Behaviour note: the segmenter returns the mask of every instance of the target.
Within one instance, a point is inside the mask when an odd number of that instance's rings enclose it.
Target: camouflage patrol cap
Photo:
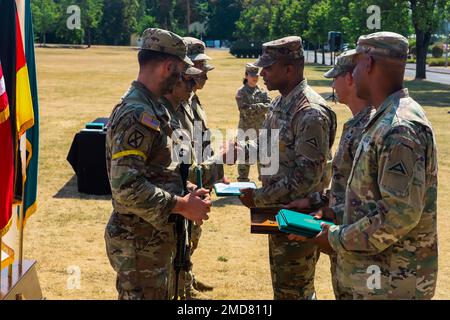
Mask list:
[[[297,36],[290,36],[264,43],[262,47],[263,53],[259,58],[254,64],[255,66],[263,68],[269,66],[273,64],[278,60],[291,59],[298,59],[304,56],[303,48],[302,43],[302,39]]]
[[[391,32],[378,32],[367,35],[360,36],[357,43],[356,52],[359,53],[364,53],[404,60],[406,60],[409,46],[408,41],[405,37],[399,34]]]
[[[208,64],[207,60],[197,60],[196,62],[195,60],[196,66],[196,68],[200,69],[204,72],[208,72],[214,69],[215,69],[215,67],[209,64]]]
[[[254,65],[251,63],[247,63],[246,66],[245,70],[246,74],[247,74],[254,77],[258,76],[259,68]]]
[[[204,72],[203,71],[197,68],[190,66],[183,72],[186,75],[191,76],[195,76],[200,74]]]
[[[325,79],[326,78],[335,78],[344,73],[353,69],[355,65],[353,59],[356,54],[356,50],[352,49],[354,50],[349,50],[344,52],[336,58],[336,62],[332,69],[331,69],[324,74]]]
[[[192,61],[211,60],[209,56],[205,54],[205,50],[206,46],[204,42],[196,38],[190,37],[184,37],[183,39],[185,42],[187,46],[187,54]]]
[[[141,50],[150,50],[170,54],[179,57],[183,61],[189,65],[193,65],[192,61],[187,56],[187,47],[182,38],[174,33],[170,32],[170,31],[157,28],[148,28],[143,32],[142,39],[142,43]]]

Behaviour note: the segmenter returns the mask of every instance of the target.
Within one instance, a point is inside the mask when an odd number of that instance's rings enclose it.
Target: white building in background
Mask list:
[[[191,23],[188,28],[189,34],[195,34],[202,35],[202,36],[206,34],[206,22],[201,23],[201,22],[196,21],[196,22]]]
[[[141,35],[137,34],[132,34],[130,37],[130,46],[138,47],[140,48],[142,44],[142,40]]]

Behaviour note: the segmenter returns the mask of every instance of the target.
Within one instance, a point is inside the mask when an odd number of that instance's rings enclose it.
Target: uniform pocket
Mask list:
[[[116,272],[132,271],[136,269],[136,252],[134,235],[129,226],[124,226],[117,214],[113,214],[105,230],[105,242],[107,255],[111,265]]]

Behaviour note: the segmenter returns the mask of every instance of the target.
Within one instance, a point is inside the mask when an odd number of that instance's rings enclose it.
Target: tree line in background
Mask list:
[[[31,4],[37,40],[42,43],[95,44],[118,45],[129,45],[131,34],[141,34],[147,27],[158,27],[170,30],[183,36],[189,35],[214,39],[232,39],[235,28],[235,23],[239,16],[242,9],[241,1],[230,0],[99,0],[32,0]],[[66,25],[67,20],[70,16],[66,9],[73,5],[77,5],[80,9],[81,24],[79,28],[71,30]],[[188,26],[194,22],[204,23],[207,30],[206,34],[188,33]]]
[[[243,39],[257,41],[264,41],[289,35],[302,35],[308,48],[317,49],[328,41],[328,31],[341,31],[344,42],[352,46],[360,35],[374,32],[367,27],[367,20],[371,14],[366,11],[370,5],[380,6],[381,30],[392,31],[408,36],[415,35],[414,43],[419,75],[425,72],[426,55],[433,35],[438,32],[444,20],[450,18],[450,0],[208,0],[31,0],[36,34],[39,42],[86,44],[129,45],[131,34],[139,34],[148,27],[159,27],[171,30],[183,36],[190,35],[213,40],[230,40]],[[70,30],[65,23],[70,15],[66,10],[72,4],[80,7],[80,28]],[[195,22],[203,23],[206,31],[202,34],[198,32],[189,32],[189,25]]]

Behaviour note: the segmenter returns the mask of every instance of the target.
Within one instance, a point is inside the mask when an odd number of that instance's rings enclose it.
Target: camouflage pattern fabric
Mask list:
[[[367,53],[373,55],[383,56],[384,57],[402,60],[406,60],[409,49],[409,43],[407,39],[403,36],[399,34],[391,32],[382,31],[367,35],[363,35],[359,37],[357,42],[356,53]]]
[[[176,250],[176,237],[173,223],[169,222],[169,217],[176,203],[176,196],[182,194],[182,184],[178,166],[172,160],[171,154],[173,146],[178,141],[172,141],[173,124],[166,110],[157,106],[154,95],[144,86],[138,82],[133,82],[131,87],[113,111],[109,120],[106,141],[106,158],[108,175],[112,192],[113,212],[105,230],[106,251],[110,262],[117,275],[117,288],[120,299],[168,299],[172,297],[173,277],[173,261]]]
[[[255,129],[260,129],[265,119],[271,100],[266,91],[263,90],[257,86],[253,88],[246,84],[237,91],[236,95],[236,99],[240,115],[240,118],[238,127],[245,130],[252,128]]]
[[[195,167],[200,166],[202,170],[202,183],[204,188],[212,188],[212,185],[223,178],[223,164],[219,163],[215,157],[211,157],[205,160],[201,164],[196,158],[196,154],[193,148],[195,143],[194,138],[194,125],[196,120],[203,125],[205,125],[206,121],[201,121],[191,108],[187,102],[183,102],[175,108],[165,97],[162,97],[159,102],[167,109],[171,117],[172,118],[176,118],[179,123],[181,128],[185,130],[186,137],[189,141],[188,145],[192,149],[188,151],[191,155],[191,167],[190,167],[188,180],[196,184],[196,174]]]
[[[360,141],[362,137],[362,133],[370,117],[372,111],[372,107],[367,107],[344,124],[342,133],[338,148],[334,156],[332,166],[332,180],[331,184],[329,205],[336,214],[336,219],[338,224],[342,224],[342,218],[345,201],[345,192],[347,183],[351,170],[355,154]],[[330,266],[334,293],[337,300],[347,300],[352,298],[351,288],[344,288],[342,283],[338,283],[336,274],[337,264],[337,255],[334,254],[330,256]]]
[[[245,130],[251,129],[255,129],[258,136],[260,127],[261,128],[268,110],[271,100],[267,93],[257,86],[253,88],[246,84],[245,84],[236,92],[236,99],[240,115],[238,128]],[[238,181],[248,181],[248,178],[250,169],[250,165],[246,164],[238,164]],[[259,168],[259,162],[258,164],[258,170]]]
[[[148,28],[143,32],[142,37],[142,43],[141,50],[150,50],[170,54],[178,57],[187,64],[192,66],[194,64],[191,60],[187,55],[187,46],[181,37],[176,34],[166,30],[155,28]]]
[[[353,50],[348,50],[344,52],[337,57],[336,56],[336,61],[334,66],[324,74],[324,77],[327,78],[331,79],[335,78],[344,73],[352,71],[355,66],[354,59],[354,58],[356,54],[356,50],[352,49]]]
[[[207,120],[207,116],[205,111],[202,105],[201,104],[199,97],[194,93],[189,101],[189,104],[194,113],[194,117],[196,121],[201,121],[203,126],[203,131],[207,131],[208,129]]]
[[[280,129],[279,153],[280,157],[278,173],[272,176],[262,175],[262,188],[256,189],[254,200],[257,207],[276,206],[289,203],[293,200],[306,197],[310,193],[324,190],[324,178],[331,175],[331,157],[331,148],[334,141],[336,130],[336,119],[335,114],[327,105],[324,99],[311,88],[304,79],[287,97],[278,97],[271,104],[269,112],[264,123],[263,129]],[[318,246],[288,240],[287,235],[269,235],[269,252],[274,295],[274,299],[310,299],[315,295],[314,282],[315,265],[319,256]]]
[[[201,162],[203,187],[206,188],[211,189],[214,183],[216,183],[224,177],[224,169],[223,164],[216,163],[216,157],[212,151],[212,157]],[[209,129],[207,123],[207,115],[197,95],[194,93],[189,102],[190,102],[189,106],[193,112],[194,117],[194,121],[202,123],[203,129],[203,135],[206,135]],[[202,231],[201,226],[193,223],[192,228],[191,237],[192,249],[191,254],[195,251],[198,246]],[[186,278],[187,290],[190,290],[194,281],[194,275],[191,269]],[[195,182],[195,171],[190,171],[188,178]],[[207,147],[208,149],[211,143],[203,143],[202,149],[203,153]]]
[[[206,126],[206,114],[202,113],[200,119],[199,114],[195,113],[187,102],[183,102],[175,108],[166,98],[162,97],[160,101],[167,109],[172,118],[177,118],[181,125],[181,128],[186,130],[186,132],[189,136],[188,139],[194,144],[194,124],[196,120],[203,125],[201,126]],[[202,171],[202,179],[203,187],[207,188],[211,188],[213,184],[223,178],[223,164],[216,163],[216,159],[212,157],[199,164],[195,156],[195,152],[191,149],[192,161],[193,161],[189,171],[189,176],[188,180],[196,184],[197,184],[195,167],[200,166]],[[191,256],[197,248],[202,231],[200,226],[194,223],[193,222],[191,229]],[[187,291],[191,290],[194,280],[191,263],[191,270],[185,274],[184,281],[184,285]]]
[[[327,106],[326,101],[309,86],[305,79],[286,97],[277,97],[271,104],[263,128],[268,129],[279,129],[279,156],[279,170],[275,175],[269,176],[261,175],[263,187],[256,190],[254,199],[257,206],[262,207],[272,206],[278,204],[286,204],[296,199],[303,198],[314,191],[322,191],[329,183],[331,175],[331,148],[335,138],[336,128],[336,117],[334,111]],[[261,167],[266,166],[261,163]],[[325,177],[329,181],[324,181]]]
[[[198,61],[211,60],[211,58],[207,55],[205,53],[206,46],[204,42],[199,39],[191,37],[184,37],[183,39],[187,46],[187,54],[190,59],[195,62]]]
[[[371,107],[367,107],[349,120],[343,125],[343,129],[340,141],[332,162],[332,176],[329,205],[335,213],[338,224],[342,224],[343,214],[345,202],[345,195],[348,178],[349,178],[357,148],[362,137],[362,133],[371,116],[372,109]]]
[[[430,124],[421,106],[409,97],[408,90],[404,88],[388,97],[373,116],[367,125],[356,153],[354,162],[347,186],[343,225],[330,227],[329,242],[338,255],[337,279],[343,286],[351,288],[354,299],[431,299],[435,292],[438,262],[437,221],[437,154],[434,135]],[[374,277],[380,281],[372,281]]]
[[[263,53],[254,64],[255,66],[263,68],[271,65],[275,63],[276,61],[281,60],[297,59],[302,58],[304,54],[301,37],[295,36],[290,36],[264,43],[262,49]]]

